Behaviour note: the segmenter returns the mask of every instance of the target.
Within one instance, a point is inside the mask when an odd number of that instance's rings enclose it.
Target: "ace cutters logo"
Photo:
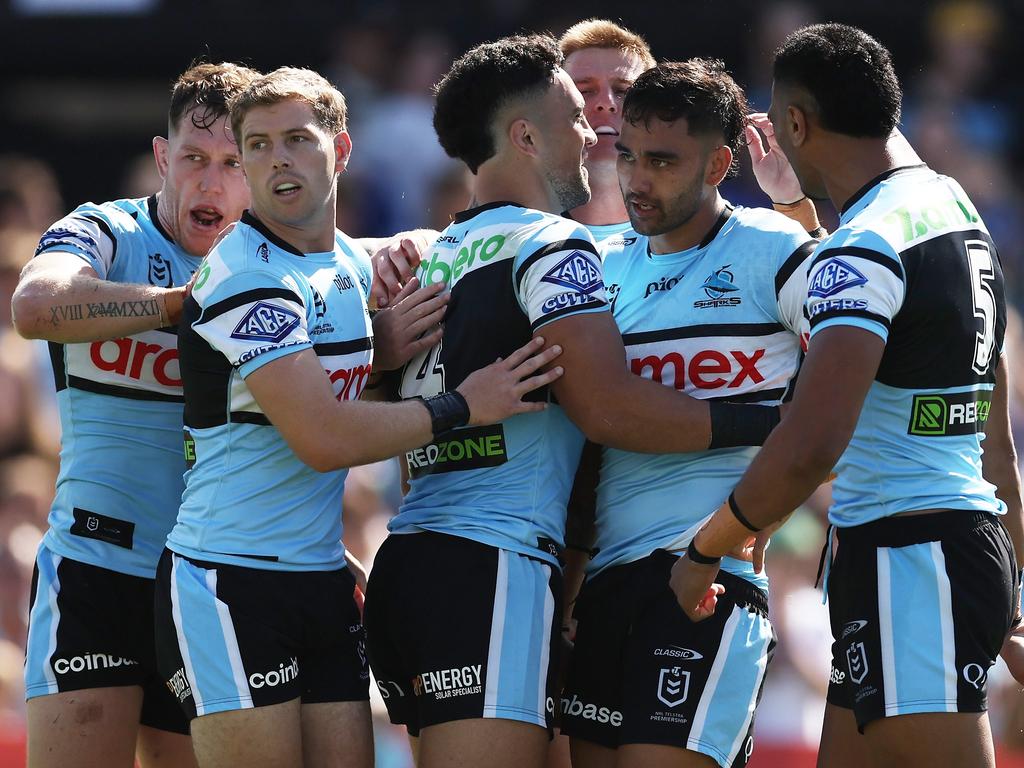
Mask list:
[[[865,285],[869,279],[849,263],[839,258],[832,258],[824,263],[811,280],[808,291],[809,295],[821,298],[826,298],[850,288]]]
[[[657,694],[657,698],[668,707],[673,708],[685,702],[688,695],[690,672],[682,670],[678,665],[670,668],[664,668],[660,669]]]
[[[588,295],[601,287],[602,283],[601,273],[590,258],[579,251],[574,251],[562,260],[543,277],[542,281],[560,286],[582,294]]]
[[[284,307],[260,301],[253,305],[237,325],[231,335],[234,339],[262,341],[276,344],[285,338],[291,330],[299,324],[299,318],[296,313]]]

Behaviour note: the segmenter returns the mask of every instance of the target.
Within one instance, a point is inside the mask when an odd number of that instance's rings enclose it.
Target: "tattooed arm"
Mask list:
[[[186,292],[186,287],[162,288],[145,285],[116,283],[100,279],[94,270],[73,254],[51,250],[36,257],[24,267],[12,299],[12,315],[16,330],[26,338],[37,338],[64,343],[114,339],[157,328],[177,324]]]

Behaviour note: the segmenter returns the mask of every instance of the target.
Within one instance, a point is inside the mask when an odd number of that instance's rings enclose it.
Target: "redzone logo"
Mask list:
[[[688,379],[697,389],[734,388],[741,386],[748,378],[752,384],[762,383],[765,379],[756,367],[767,351],[761,347],[748,356],[745,352],[734,350],[728,353],[731,358],[716,350],[705,350],[695,353],[687,362],[683,355],[677,352],[671,352],[661,356],[651,355],[641,358],[633,358],[630,362],[630,368],[633,374],[643,376],[645,370],[651,370],[651,379],[684,391]],[[666,378],[666,367],[672,367],[671,379]]]
[[[326,371],[333,385],[341,384],[340,389],[335,385],[338,401],[358,399],[372,370],[372,365],[361,365],[352,368]]]
[[[177,348],[166,348],[162,346],[128,338],[123,338],[112,341],[93,342],[90,347],[90,359],[97,369],[118,374],[137,380],[143,380],[144,367],[148,365],[151,369],[153,378],[157,383],[169,387],[181,388],[183,383],[180,377]]]

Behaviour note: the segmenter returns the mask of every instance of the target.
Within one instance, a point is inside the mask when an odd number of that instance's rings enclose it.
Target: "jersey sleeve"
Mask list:
[[[101,279],[106,279],[117,253],[118,237],[126,234],[126,222],[119,220],[127,214],[109,212],[87,203],[51,225],[41,237],[35,255],[50,252],[65,252],[77,256],[87,263]]]
[[[905,272],[898,255],[882,240],[861,242],[856,240],[835,244],[827,242],[814,256],[809,273],[807,289],[807,306],[811,336],[824,328],[839,325],[861,327],[887,340],[892,320],[903,304],[905,293]]]
[[[549,226],[542,231],[546,236],[533,238],[527,241],[516,260],[514,275],[516,291],[521,307],[529,319],[533,332],[550,322],[570,315],[608,310],[601,261],[594,242],[587,229],[566,220],[571,226]]]
[[[785,259],[775,275],[775,286],[777,306],[780,320],[784,326],[795,334],[802,335],[808,331],[805,310],[807,294],[808,275],[818,241],[809,239],[798,245]]]
[[[249,271],[227,277],[207,297],[197,297],[203,310],[191,327],[245,377],[262,366],[280,357],[313,347],[309,336],[304,302],[295,289],[273,274]]]

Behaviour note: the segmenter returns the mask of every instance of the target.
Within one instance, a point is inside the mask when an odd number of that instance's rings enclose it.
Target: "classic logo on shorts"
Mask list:
[[[657,698],[668,707],[673,708],[685,702],[688,695],[690,672],[682,670],[681,667],[677,666],[660,670],[657,694]]]
[[[664,656],[676,658],[684,661],[699,660],[704,656],[698,652],[688,649],[676,646],[670,646],[667,648],[659,648],[654,650],[653,656]]]
[[[298,663],[296,657],[291,657],[289,664],[280,663],[278,669],[269,671],[264,673],[256,672],[249,676],[248,680],[250,687],[256,689],[266,687],[274,687],[291,681],[298,677],[299,669]]]
[[[841,639],[846,637],[858,631],[867,625],[867,620],[855,620],[846,623],[843,628],[841,634]]]
[[[823,266],[816,272],[808,287],[809,295],[821,298],[826,298],[846,289],[866,284],[868,280],[863,274],[847,262],[837,258],[832,258],[825,262]]]
[[[866,650],[863,642],[856,642],[849,646],[846,653],[850,675],[850,679],[855,683],[860,684],[865,678],[869,668],[866,656]]]
[[[296,313],[284,307],[260,301],[250,308],[231,334],[232,339],[265,341],[273,343],[277,343],[284,339],[292,329],[299,325],[299,318]]]

